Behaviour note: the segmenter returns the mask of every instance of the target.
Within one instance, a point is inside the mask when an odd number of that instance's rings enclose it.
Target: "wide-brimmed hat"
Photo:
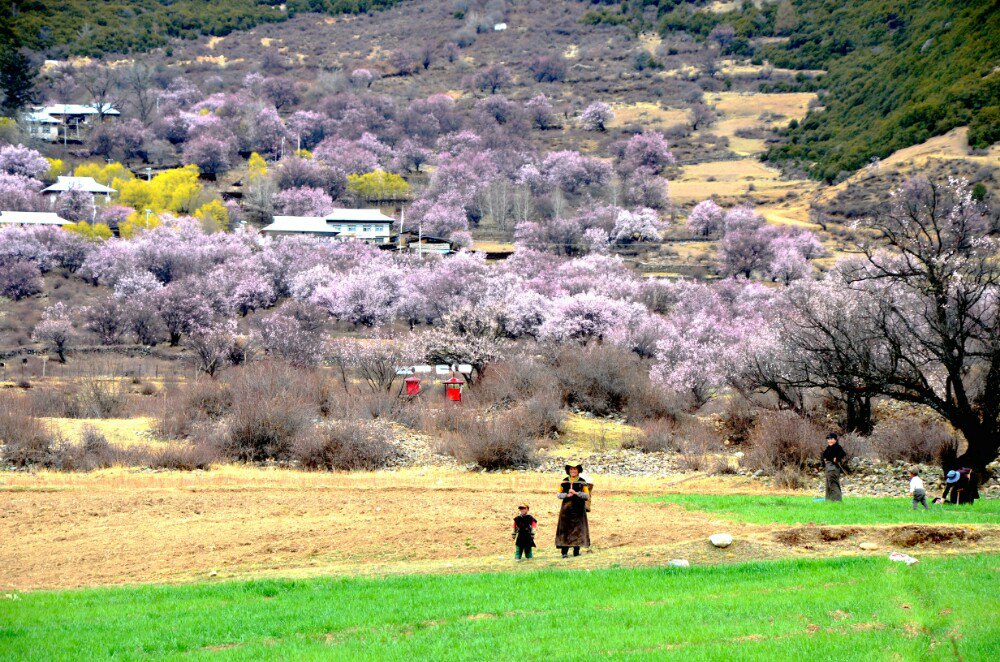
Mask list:
[[[565,470],[568,475],[570,469],[575,468],[580,472],[584,471],[583,470],[583,466],[580,462],[576,464],[566,464],[565,466]]]
[[[530,509],[529,503],[523,502],[518,505],[518,509]]]
[[[951,484],[958,482],[960,478],[960,473],[956,470],[951,470],[946,475],[946,483]]]

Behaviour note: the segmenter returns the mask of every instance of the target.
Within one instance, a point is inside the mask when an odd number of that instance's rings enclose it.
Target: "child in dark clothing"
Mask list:
[[[526,559],[531,559],[533,554],[532,549],[536,546],[534,541],[535,533],[537,526],[537,521],[533,516],[529,514],[529,504],[523,503],[518,506],[519,515],[514,518],[514,523],[512,535],[516,545],[515,560],[521,560],[523,554]]]

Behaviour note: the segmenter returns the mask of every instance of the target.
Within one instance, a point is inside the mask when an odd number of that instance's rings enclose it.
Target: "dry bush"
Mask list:
[[[875,428],[870,438],[874,450],[878,457],[886,462],[927,463],[939,462],[945,457],[957,451],[959,440],[953,431],[941,422],[931,418],[903,418],[880,422]]]
[[[4,463],[17,468],[40,467],[52,466],[56,461],[57,441],[47,427],[37,418],[23,413],[23,409],[11,397],[1,397],[0,402],[0,441],[3,445],[2,456]]]
[[[699,471],[706,470],[710,463],[710,453],[718,451],[722,448],[722,441],[717,432],[710,426],[695,418],[683,420],[677,435],[680,454],[678,458],[678,465],[683,469],[691,471]]]
[[[748,467],[773,473],[785,467],[803,469],[810,463],[818,460],[825,444],[825,431],[813,423],[789,411],[763,413],[758,419],[749,439],[750,449],[746,456],[746,463]]]
[[[127,384],[124,380],[89,378],[70,385],[33,389],[31,395],[31,408],[36,415],[48,417],[67,418],[118,418],[126,416],[129,401]]]
[[[647,381],[644,381],[636,385],[629,397],[623,411],[628,421],[634,424],[640,424],[644,421],[651,420],[664,420],[675,421],[685,413],[691,410],[693,405],[693,399],[690,395],[662,389]]]
[[[479,401],[486,405],[497,405],[508,407],[540,393],[558,393],[559,386],[557,380],[548,367],[533,358],[527,357],[522,359],[503,362],[491,366],[481,382],[476,385],[476,391]]]
[[[807,485],[807,480],[804,474],[800,468],[791,466],[780,468],[774,475],[774,485],[779,488],[795,490],[804,489]]]
[[[225,430],[219,439],[219,450],[227,457],[243,461],[288,460],[295,442],[313,426],[314,420],[319,414],[315,391],[309,381],[303,378],[303,372],[286,365],[274,363],[262,363],[248,365],[234,374],[231,383],[233,402],[230,412],[225,418]]]
[[[668,419],[654,419],[644,422],[641,426],[641,434],[630,436],[623,441],[622,447],[637,449],[645,453],[677,451],[679,447],[676,432],[676,423]]]
[[[208,469],[220,461],[219,451],[213,444],[202,439],[193,443],[180,445],[173,444],[160,448],[148,450],[145,462],[151,468],[187,471]]]
[[[158,402],[159,408],[156,415],[155,433],[161,438],[174,439],[188,438],[195,434],[199,426],[207,422],[218,421],[232,408],[233,400],[232,391],[228,384],[217,380],[204,378],[192,381],[182,387],[169,389]]]
[[[715,456],[711,463],[710,472],[714,475],[733,475],[737,473],[736,467],[732,464],[728,455],[723,454]]]
[[[565,418],[558,396],[555,392],[540,392],[512,410],[511,415],[520,422],[526,433],[536,436],[549,436],[562,430]]]
[[[760,413],[746,398],[739,395],[735,395],[726,400],[721,419],[725,436],[734,444],[743,444],[748,440]]]
[[[391,437],[388,431],[372,423],[351,420],[335,422],[297,439],[293,446],[292,455],[302,468],[316,470],[373,470],[387,466],[399,457],[399,451],[390,441]]]
[[[649,381],[648,371],[636,355],[619,347],[595,345],[584,349],[576,348],[566,349],[558,354],[554,363],[554,373],[559,384],[564,404],[601,417],[625,411],[631,399],[641,400],[654,397],[642,392],[658,389]]]
[[[458,431],[447,434],[445,450],[463,462],[473,462],[484,469],[489,470],[523,467],[534,463],[535,440],[523,427],[514,414],[508,413],[499,416],[463,419],[460,423]]]

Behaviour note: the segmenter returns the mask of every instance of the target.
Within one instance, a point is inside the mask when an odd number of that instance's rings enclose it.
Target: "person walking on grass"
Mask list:
[[[573,557],[579,556],[581,547],[590,547],[589,525],[586,506],[590,496],[590,484],[582,479],[580,475],[583,469],[582,464],[566,465],[566,476],[562,482],[557,496],[562,502],[559,514],[555,543],[556,547],[561,550],[562,558],[568,558],[569,547],[573,547]]]
[[[843,499],[840,478],[845,471],[843,463],[847,453],[839,443],[837,432],[831,432],[826,436],[827,444],[822,453],[822,460],[825,472],[825,500],[839,502]]]
[[[515,559],[520,561],[523,553],[524,559],[532,559],[533,549],[536,546],[534,541],[537,525],[537,521],[535,517],[529,514],[530,509],[528,503],[523,503],[518,506],[519,514],[514,519],[514,523],[512,536],[515,542]]]
[[[919,471],[915,466],[909,470],[910,479],[909,488],[909,492],[912,496],[912,506],[913,510],[918,510],[918,505],[922,505],[925,510],[929,510],[926,499],[926,491],[922,479],[918,476]]]

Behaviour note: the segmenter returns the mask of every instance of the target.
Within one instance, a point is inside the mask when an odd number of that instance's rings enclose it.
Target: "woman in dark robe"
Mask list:
[[[569,548],[573,547],[573,556],[579,556],[580,547],[590,547],[589,527],[586,506],[590,496],[590,485],[579,476],[583,465],[577,465],[566,465],[567,476],[562,481],[560,491],[557,496],[562,502],[558,520],[555,544],[561,551],[563,558],[567,558]]]
[[[827,435],[827,447],[823,449],[822,457],[825,473],[825,501],[842,501],[842,491],[840,478],[844,470],[843,463],[847,453],[839,443],[838,436],[834,431]]]

